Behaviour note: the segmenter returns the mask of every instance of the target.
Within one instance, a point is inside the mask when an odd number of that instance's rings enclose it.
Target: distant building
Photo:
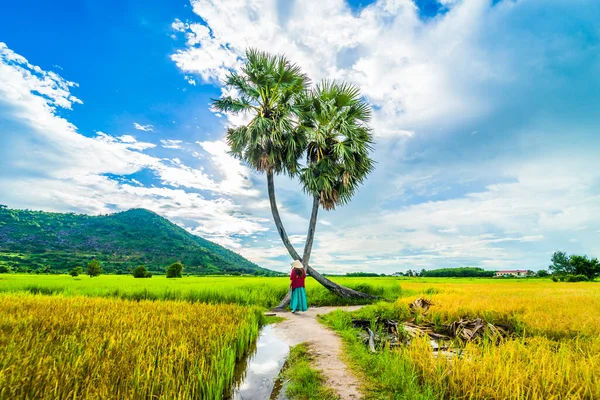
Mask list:
[[[501,271],[496,271],[495,276],[498,277],[508,276],[523,277],[527,276],[527,270],[505,270]]]

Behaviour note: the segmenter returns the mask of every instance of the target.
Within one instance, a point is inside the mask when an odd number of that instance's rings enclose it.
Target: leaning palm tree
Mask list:
[[[279,235],[293,260],[302,260],[289,239],[280,217],[276,202],[274,184],[274,174],[296,175],[300,168],[299,160],[306,150],[308,126],[302,127],[298,117],[307,106],[305,93],[310,82],[297,65],[290,63],[284,56],[275,56],[251,49],[246,52],[247,60],[239,72],[230,73],[226,79],[225,84],[234,94],[223,97],[213,102],[214,108],[219,111],[237,114],[242,113],[250,113],[253,119],[246,125],[227,129],[226,139],[231,149],[231,154],[259,172],[266,173],[271,210]],[[371,297],[371,296],[342,287],[329,280],[310,267],[307,259],[305,263],[308,273],[329,289],[345,297]],[[289,300],[289,293],[279,306],[285,306]]]
[[[300,130],[307,140],[306,163],[299,173],[299,177],[305,192],[313,198],[313,206],[302,261],[307,268],[310,259],[319,208],[332,211],[336,206],[348,203],[368,174],[373,170],[374,162],[370,157],[373,141],[368,123],[371,117],[371,108],[362,97],[358,88],[349,84],[324,81],[314,89],[304,94],[300,106]],[[346,293],[347,288],[330,288],[340,295],[356,296],[354,292]]]

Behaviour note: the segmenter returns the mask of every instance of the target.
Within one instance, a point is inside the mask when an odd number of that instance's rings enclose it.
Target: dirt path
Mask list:
[[[341,359],[342,342],[338,335],[333,331],[318,322],[316,318],[318,314],[326,314],[337,309],[348,311],[355,311],[363,306],[350,306],[346,307],[325,307],[311,308],[305,313],[293,314],[289,312],[277,312],[278,316],[285,318],[285,320],[274,325],[274,332],[291,346],[304,342],[309,342],[315,354],[315,367],[321,371],[326,380],[326,385],[331,388],[343,399],[360,399],[362,396],[359,390],[359,381]]]

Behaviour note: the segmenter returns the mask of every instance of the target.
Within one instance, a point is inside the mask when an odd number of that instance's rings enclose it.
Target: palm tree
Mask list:
[[[300,114],[300,128],[307,141],[306,166],[300,170],[299,175],[304,191],[313,197],[313,206],[302,262],[308,268],[315,231],[319,207],[332,211],[336,206],[346,204],[353,196],[366,177],[374,169],[374,162],[369,155],[372,150],[373,139],[368,125],[371,115],[371,108],[361,96],[358,88],[349,84],[324,81],[314,89],[304,94],[299,106]],[[362,295],[348,289],[335,287],[331,290],[345,297],[354,297]]]
[[[213,107],[218,111],[234,113],[251,113],[253,117],[249,124],[228,129],[226,136],[232,155],[258,171],[266,173],[271,209],[278,232],[288,252],[296,260],[300,258],[290,241],[280,217],[276,202],[274,186],[274,174],[285,174],[292,176],[298,172],[299,160],[306,147],[306,139],[302,131],[296,130],[298,107],[296,100],[298,95],[305,91],[310,82],[307,76],[302,73],[299,67],[290,63],[284,56],[276,56],[250,48],[246,53],[246,61],[239,73],[229,73],[224,85],[234,92],[234,96],[225,96],[213,102]]]
[[[290,256],[295,260],[302,260],[291,243],[281,220],[276,202],[274,184],[274,174],[297,175],[301,168],[299,161],[307,148],[307,140],[311,124],[300,124],[300,114],[304,121],[308,121],[307,87],[310,83],[308,77],[302,73],[298,66],[289,62],[284,56],[276,56],[250,48],[246,53],[247,60],[238,73],[230,73],[224,84],[234,93],[213,101],[213,106],[217,111],[235,113],[252,113],[252,120],[246,125],[229,128],[226,135],[227,142],[231,149],[231,154],[259,172],[266,172],[268,190],[272,214],[279,234]],[[371,296],[342,287],[332,282],[310,267],[307,259],[304,263],[308,273],[327,288],[345,297],[371,297]],[[289,293],[278,307],[284,307],[289,301]]]

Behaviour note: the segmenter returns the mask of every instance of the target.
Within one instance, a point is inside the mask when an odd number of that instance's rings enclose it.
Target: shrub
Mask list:
[[[7,273],[11,272],[11,271],[10,267],[9,267],[5,265],[0,265],[0,273]]]
[[[360,283],[352,286],[353,289],[357,291],[372,295],[379,296],[383,295],[383,289],[385,289],[381,286],[373,287],[375,286],[365,283]]]
[[[574,275],[576,274],[565,274],[561,275],[553,275],[552,277],[552,281],[555,282],[583,282],[590,281],[590,280],[586,275],[580,274]]]
[[[582,282],[590,280],[588,278],[588,277],[582,274],[578,274],[580,275],[567,275],[566,277],[566,281],[569,282]]]
[[[76,266],[78,267],[73,268],[69,273],[71,276],[76,277],[81,274],[83,273],[83,268],[80,266]]]
[[[92,259],[88,264],[86,273],[91,277],[99,276],[103,271],[101,265],[99,261],[95,259]]]
[[[537,276],[540,277],[548,277],[550,274],[545,270],[540,270],[537,272]]]
[[[152,276],[152,274],[147,270],[145,266],[141,265],[140,265],[133,270],[132,275],[136,278],[151,278]]]
[[[183,264],[179,262],[175,262],[168,267],[166,273],[166,277],[169,278],[177,278],[175,277],[182,278]]]

